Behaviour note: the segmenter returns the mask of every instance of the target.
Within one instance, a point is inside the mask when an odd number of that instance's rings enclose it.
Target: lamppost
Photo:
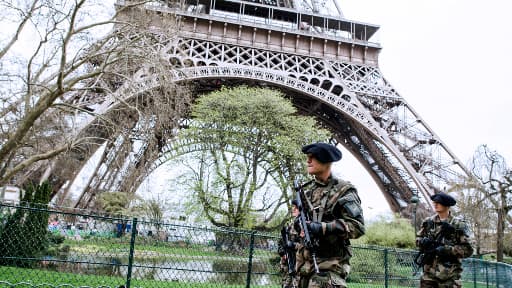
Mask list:
[[[412,214],[414,228],[415,238],[417,234],[417,226],[416,215],[417,205],[419,201],[419,199],[417,195],[415,194],[411,197],[410,202],[413,206],[413,216]]]

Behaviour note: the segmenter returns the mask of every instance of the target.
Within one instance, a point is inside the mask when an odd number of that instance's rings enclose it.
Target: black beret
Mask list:
[[[435,194],[430,197],[433,202],[436,202],[444,206],[453,206],[456,204],[456,200],[451,196],[445,193],[441,193]]]
[[[298,203],[296,199],[295,199],[291,201],[291,204],[298,207]]]
[[[306,154],[311,154],[319,161],[323,163],[335,162],[341,159],[342,155],[341,151],[334,146],[326,143],[313,143],[315,144],[306,145],[302,147],[302,152]]]

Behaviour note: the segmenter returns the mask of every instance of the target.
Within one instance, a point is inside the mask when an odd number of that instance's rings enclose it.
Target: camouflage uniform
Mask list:
[[[324,231],[323,235],[314,236],[318,241],[316,256],[320,273],[316,275],[312,258],[308,254],[312,251],[305,251],[306,261],[299,271],[300,279],[300,287],[347,287],[346,280],[350,271],[350,265],[349,261],[352,255],[349,239],[356,239],[363,235],[365,231],[360,199],[354,186],[347,182],[335,178],[331,175],[326,184],[314,181],[306,184],[304,209],[311,221],[320,222]]]
[[[417,235],[416,245],[420,248],[420,252],[425,249],[421,243],[425,237],[436,241],[441,245],[432,251],[422,251],[430,255],[432,258],[424,263],[420,287],[425,288],[434,288],[462,287],[461,279],[462,267],[462,259],[472,255],[473,249],[469,239],[469,230],[466,224],[462,218],[453,216],[451,212],[446,220],[441,221],[437,214],[425,219]],[[442,232],[443,222],[450,224],[454,229],[450,229],[448,233]]]

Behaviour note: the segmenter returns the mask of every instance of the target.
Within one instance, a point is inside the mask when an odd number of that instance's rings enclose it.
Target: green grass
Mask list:
[[[75,287],[118,287],[126,282],[125,277],[108,276],[113,271],[107,270],[98,270],[87,268],[83,271],[88,274],[57,272],[39,269],[29,269],[10,267],[0,267],[0,287],[12,287],[3,283],[9,283],[14,284],[24,282],[32,283],[24,287],[33,287],[40,284],[48,283],[52,287],[65,284]],[[179,242],[161,242],[147,241],[138,243],[135,247],[135,259],[153,260],[158,261],[159,257],[163,259],[171,259],[175,262],[181,261],[203,259],[218,259],[217,265],[226,265],[227,269],[233,265],[243,266],[247,258],[246,251],[230,255],[226,252],[215,251],[213,246]],[[111,256],[120,256],[126,266],[129,249],[129,241],[124,238],[89,238],[77,241],[68,239],[64,242],[74,254],[102,257]],[[351,281],[365,282],[368,275],[383,274],[384,256],[383,251],[368,249],[356,249],[352,263]],[[131,287],[220,287],[245,287],[244,277],[240,277],[241,285],[227,285],[216,283],[215,279],[210,279],[211,283],[188,283],[168,281],[148,280],[133,280]],[[266,250],[254,249],[253,267],[254,271],[273,273],[276,265],[272,260],[278,256]],[[391,277],[403,278],[405,280],[413,278],[412,266],[402,263],[403,259],[392,253],[386,258],[389,264],[388,272]],[[384,287],[383,282],[373,282],[373,284],[349,282],[349,287],[362,288]],[[399,286],[411,283],[395,280],[390,280],[390,288],[412,287],[410,286]],[[487,288],[487,285],[476,285],[467,281],[463,287]],[[279,285],[268,285],[267,287],[279,287]],[[68,269],[75,269],[72,264]]]
[[[8,284],[26,283],[22,287],[36,287],[34,286],[53,287],[64,284],[76,287],[118,287],[127,281],[124,277],[85,275],[69,273],[56,272],[52,272],[44,270],[9,267],[0,267],[0,287],[12,287]],[[238,285],[233,285],[213,283],[189,283],[169,281],[145,280],[132,280],[130,286],[134,288],[158,288],[184,287],[203,288],[219,287],[234,288],[240,288],[245,287],[245,282]],[[266,286],[267,287],[281,287],[278,285]],[[252,285],[254,288],[259,286]]]
[[[72,273],[54,272],[43,270],[22,268],[10,267],[0,267],[0,287],[13,287],[9,284],[25,283],[25,285],[16,285],[22,287],[54,287],[64,284],[75,287],[118,287],[127,281],[124,277],[89,275],[76,274]],[[146,280],[131,280],[131,287],[136,288],[164,288],[181,287],[204,288],[220,287],[233,288],[240,288],[245,287],[245,282],[238,285],[232,285],[212,283],[188,283],[168,281]],[[349,283],[349,288],[383,288],[384,284]],[[487,288],[486,284],[479,284],[475,287],[473,283],[465,282],[462,287],[468,288],[472,287],[479,288]],[[411,286],[404,286],[390,285],[389,288],[403,288]],[[263,287],[279,288],[279,285],[268,285]],[[250,287],[258,287],[255,284]]]
[[[86,286],[93,287],[118,287],[127,281],[124,277],[89,275],[75,274],[71,273],[53,272],[44,270],[9,267],[0,267],[0,287],[9,287],[5,283],[15,284],[18,283],[27,283],[29,287],[44,284],[49,284],[52,286],[67,284],[76,287],[82,287]],[[131,280],[131,287],[156,287],[160,288],[175,287],[195,287],[199,288],[214,287],[245,287],[245,283],[238,285],[223,285],[212,283],[181,283],[170,281],[144,280]]]
[[[193,258],[198,256],[207,257],[216,257],[223,256],[236,257],[232,253],[216,251],[214,251],[214,247],[196,244],[176,243],[164,243],[160,242],[140,244],[140,242],[135,244],[135,252],[141,251],[146,252],[154,252],[161,255],[174,255],[179,254],[181,258],[188,256]],[[64,245],[69,245],[71,251],[87,254],[105,253],[110,255],[117,254],[122,256],[128,254],[129,250],[129,242],[120,242],[123,240],[115,239],[105,239],[97,240],[93,238],[82,240],[78,241],[69,239],[64,240]],[[247,258],[248,251],[247,254],[238,256],[241,258]],[[266,250],[264,254],[269,254]],[[146,254],[144,257],[148,257]],[[256,252],[255,255],[259,253]]]
[[[487,261],[496,261],[496,255],[494,254],[486,254],[481,256],[481,259]],[[503,263],[512,265],[512,257],[505,255],[503,257]]]
[[[79,287],[85,285],[93,287],[106,286],[117,287],[125,283],[125,279],[121,277],[90,275],[85,275],[70,273],[55,272],[44,270],[10,267],[0,267],[0,281],[13,284],[22,282],[28,284],[37,285],[45,283],[55,285],[69,284],[70,285]],[[8,286],[4,286],[0,283],[0,287],[10,287]]]

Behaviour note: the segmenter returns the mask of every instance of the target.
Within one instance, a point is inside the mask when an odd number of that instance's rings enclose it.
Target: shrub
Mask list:
[[[0,243],[4,244],[0,246],[0,255],[7,258],[0,259],[0,265],[6,265],[22,267],[32,267],[35,263],[28,259],[41,257],[45,252],[49,245],[48,236],[48,223],[49,213],[36,210],[18,208],[13,214],[9,215],[0,230]],[[33,208],[41,208],[45,209],[50,200],[52,189],[48,181],[40,185],[29,184],[25,189],[25,193],[22,200]]]
[[[50,244],[54,245],[58,245],[63,243],[65,239],[65,236],[61,235],[58,233],[50,233],[49,237],[48,235],[48,240]]]
[[[366,233],[359,241],[353,243],[361,244],[408,249],[415,249],[415,232],[413,227],[408,219],[400,218],[396,218],[391,220],[381,219],[368,225],[367,224]]]
[[[506,233],[504,237],[503,244],[504,242],[504,254],[505,254],[512,257],[512,233]]]

